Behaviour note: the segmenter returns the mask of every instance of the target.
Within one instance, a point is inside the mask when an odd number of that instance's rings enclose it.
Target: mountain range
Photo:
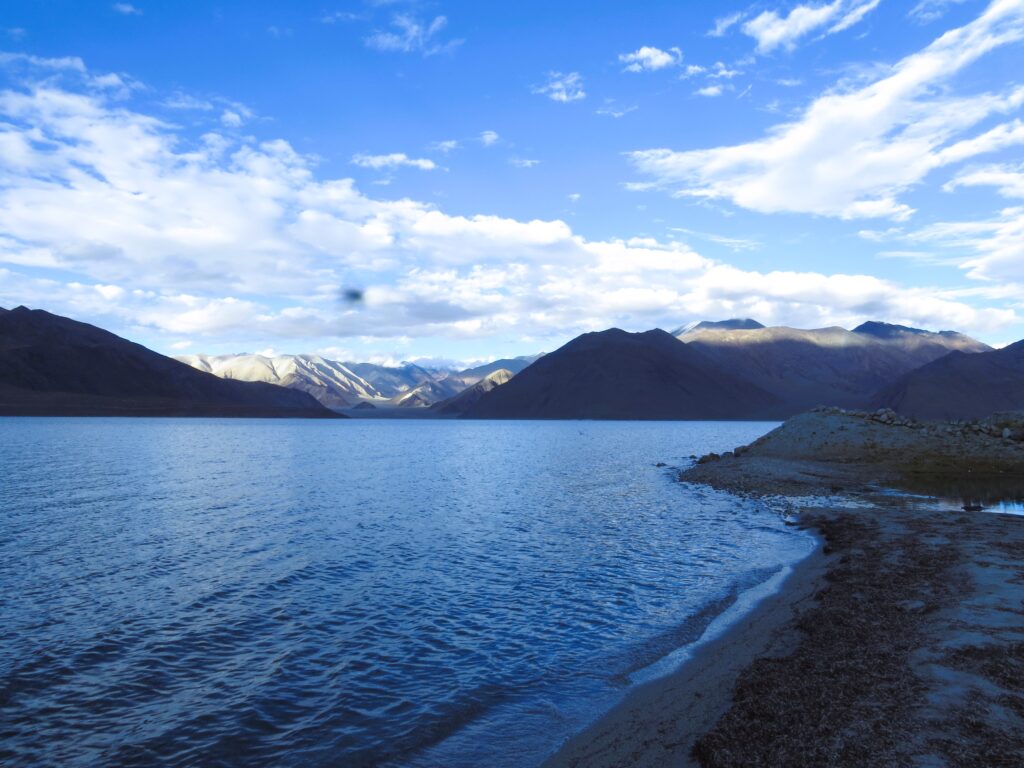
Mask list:
[[[997,351],[955,331],[936,332],[870,321],[851,330],[835,327],[811,330],[765,326],[751,319],[691,323],[670,334],[658,329],[635,334],[616,329],[584,334],[549,354],[498,360],[464,369],[434,369],[407,362],[397,366],[335,361],[316,355],[192,355],[171,359],[90,325],[40,311],[21,308],[0,311],[0,413],[327,416],[341,412],[376,418],[406,415],[477,418],[708,419],[780,419],[822,404],[856,408],[890,407],[908,415],[926,418],[973,418],[1001,410],[1024,410],[1024,341]]]
[[[313,355],[285,355],[270,357],[257,354],[211,355],[196,354],[175,357],[180,361],[223,378],[270,383],[307,392],[327,407],[338,410],[349,409],[367,401],[382,409],[428,407],[447,400],[499,370],[517,374],[541,355],[502,359],[462,370],[446,368],[430,369],[409,362],[396,366],[386,366],[364,362],[340,362]]]
[[[265,383],[227,380],[193,368],[96,327],[38,310],[20,307],[10,310],[0,309],[0,415],[222,416],[332,418],[339,416],[306,393]]]
[[[1024,410],[1024,340],[1000,349],[974,354],[954,352],[908,373],[878,393],[872,404],[879,407],[889,407],[903,414],[922,419],[970,419],[981,418],[997,412]]]
[[[464,414],[467,418],[502,419],[722,419],[759,418],[779,406],[777,397],[718,366],[709,356],[660,329],[635,334],[612,328],[602,332],[584,334],[531,365],[507,383],[491,390]]]
[[[752,320],[718,323],[700,323],[681,330],[676,338],[712,357],[717,364],[778,397],[782,404],[779,415],[786,416],[820,405],[863,407],[873,394],[907,373],[954,351],[969,353],[991,351],[987,345],[955,332],[934,332],[877,322],[867,322],[850,331],[839,327],[806,330],[787,327],[764,327]]]

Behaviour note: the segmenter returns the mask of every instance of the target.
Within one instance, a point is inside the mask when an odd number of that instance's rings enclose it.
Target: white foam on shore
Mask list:
[[[793,571],[794,566],[817,550],[821,543],[819,539],[809,532],[803,533],[812,544],[804,556],[790,564],[785,565],[767,579],[739,593],[735,601],[712,620],[698,639],[675,650],[651,664],[631,674],[629,678],[632,685],[643,684],[673,674],[692,658],[698,649],[724,635],[734,624],[747,615],[764,599],[779,592],[787,579]]]

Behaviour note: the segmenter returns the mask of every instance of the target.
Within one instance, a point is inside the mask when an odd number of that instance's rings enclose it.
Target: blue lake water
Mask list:
[[[757,505],[674,480],[690,454],[727,450],[774,426],[761,423],[675,423],[82,419],[6,419],[0,429],[0,764],[21,765],[535,765],[580,727],[622,697],[646,668],[692,640],[744,589],[763,581],[810,550],[812,542]]]

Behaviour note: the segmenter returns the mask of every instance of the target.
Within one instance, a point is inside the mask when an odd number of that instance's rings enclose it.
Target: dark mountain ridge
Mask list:
[[[889,407],[902,414],[923,419],[977,419],[1002,411],[1024,411],[1024,339],[1002,349],[972,354],[954,352],[908,373],[876,394],[872,401],[873,407]]]
[[[331,418],[336,416],[306,393],[269,384],[225,380],[203,372],[96,327],[53,314],[20,306],[12,310],[0,309],[0,415],[145,415]]]
[[[701,352],[684,344],[662,330],[633,333],[614,329],[578,336],[559,349],[540,358],[507,383],[488,392],[463,415],[467,418],[522,419],[633,419],[644,420],[729,419],[755,418],[770,415],[779,404],[776,397],[720,368]]]
[[[787,416],[821,405],[857,408],[866,407],[874,393],[913,370],[955,351],[970,353],[984,352],[992,348],[962,334],[946,331],[938,333],[878,322],[867,322],[852,331],[837,327],[806,330],[779,326],[755,328],[697,327],[683,333],[677,338],[711,357],[717,364],[778,397],[786,406],[781,415]]]

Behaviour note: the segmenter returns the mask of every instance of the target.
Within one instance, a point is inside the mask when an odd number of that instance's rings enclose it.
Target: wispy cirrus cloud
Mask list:
[[[119,2],[112,5],[112,9],[117,13],[123,15],[143,15],[143,11],[130,3]]]
[[[352,157],[352,163],[360,167],[376,170],[391,169],[402,167],[410,167],[425,171],[436,170],[440,167],[432,160],[425,158],[416,158],[410,157],[404,153],[391,153],[377,155],[357,154]]]
[[[853,26],[861,21],[880,4],[881,0],[836,0],[826,4],[808,4],[796,5],[785,16],[773,10],[763,12],[745,22],[740,29],[757,42],[757,50],[762,53],[769,53],[779,48],[792,50],[798,41],[812,33],[822,31],[827,35],[840,32]]]
[[[554,71],[549,73],[546,83],[531,88],[533,93],[546,96],[555,102],[566,103],[582,100],[586,97],[582,75],[576,72],[564,73]]]
[[[917,23],[926,24],[934,21],[944,16],[951,7],[964,3],[967,0],[921,0],[908,11],[907,16]]]
[[[995,48],[1019,43],[1024,37],[1024,1],[996,0],[973,22],[944,34],[924,49],[897,62],[867,84],[847,90],[837,89],[815,99],[795,121],[774,126],[763,138],[748,143],[698,150],[651,149],[630,153],[635,168],[653,180],[647,185],[667,189],[675,195],[728,200],[739,207],[762,212],[800,212],[845,218],[882,217],[905,219],[914,209],[899,200],[900,193],[923,180],[933,170],[1024,141],[1024,134],[1017,121],[1004,122],[980,133],[969,133],[984,121],[1018,111],[1024,101],[1024,88],[1016,87],[1000,92],[954,97],[942,88],[952,77]]]
[[[368,48],[384,52],[420,53],[425,56],[431,56],[443,53],[450,53],[463,43],[464,39],[455,39],[441,40],[441,34],[448,24],[446,16],[437,16],[429,21],[421,20],[409,14],[396,14],[391,21],[392,30],[375,32],[364,40]]]

